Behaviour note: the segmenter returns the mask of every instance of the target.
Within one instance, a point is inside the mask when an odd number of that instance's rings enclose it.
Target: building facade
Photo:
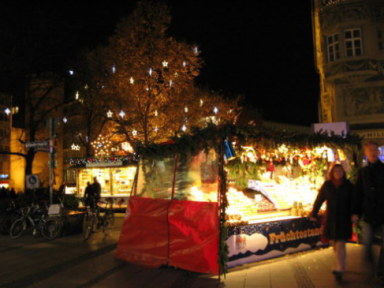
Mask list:
[[[0,155],[0,187],[9,187],[10,177],[10,154],[5,154],[10,152],[11,134],[12,120],[11,122],[12,116],[12,97],[8,95],[0,94],[0,152],[2,152]]]
[[[380,0],[312,0],[312,12],[313,34],[315,61],[320,78],[320,91],[319,118],[320,122],[348,122],[351,130],[367,139],[378,141],[380,144],[384,144],[384,2]]]

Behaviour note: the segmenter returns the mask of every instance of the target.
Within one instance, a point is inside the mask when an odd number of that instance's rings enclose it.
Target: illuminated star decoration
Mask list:
[[[93,147],[95,154],[95,156],[105,156],[110,154],[111,150],[111,141],[110,141],[105,137],[101,135],[99,135],[95,141],[91,142],[92,147]]]
[[[163,67],[168,67],[168,62],[164,60],[162,63]]]
[[[108,118],[112,118],[113,112],[110,110],[108,110],[106,114]]]
[[[71,146],[71,150],[75,151],[79,151],[80,150],[80,146],[75,144],[74,142]]]
[[[133,137],[134,136],[137,136],[137,130],[134,129],[132,132]]]

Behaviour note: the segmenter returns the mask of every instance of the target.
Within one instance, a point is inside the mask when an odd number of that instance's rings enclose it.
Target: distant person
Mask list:
[[[94,181],[92,185],[93,187],[94,195],[96,200],[99,201],[101,196],[101,186],[97,179],[97,177],[93,177]]]
[[[313,221],[317,221],[317,215],[323,203],[327,202],[326,216],[324,230],[324,236],[329,240],[334,252],[334,268],[332,272],[338,282],[341,282],[346,268],[346,241],[351,238],[352,234],[351,209],[354,190],[354,186],[350,181],[346,179],[346,174],[342,164],[335,164],[331,169],[329,173],[328,178],[323,184],[314,203],[310,219]]]
[[[85,206],[95,207],[94,206],[95,199],[94,194],[93,187],[89,181],[88,181],[85,189],[84,196],[84,202]]]
[[[355,223],[362,218],[362,240],[364,247],[364,259],[366,262],[366,267],[373,272],[373,280],[384,284],[384,165],[379,159],[380,152],[378,143],[369,141],[364,143],[363,148],[368,164],[359,170],[353,204],[353,210],[352,221]],[[379,244],[380,248],[380,253],[376,266],[372,249],[373,240],[376,233],[380,235],[381,239]]]

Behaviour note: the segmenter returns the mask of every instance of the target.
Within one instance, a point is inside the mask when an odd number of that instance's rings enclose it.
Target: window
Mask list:
[[[378,44],[378,48],[380,51],[384,51],[384,31],[382,30],[377,30],[377,36]]]
[[[338,36],[339,35],[335,34],[327,37],[327,48],[328,58],[328,62],[331,62],[336,60],[340,58],[339,49],[339,43]]]
[[[350,30],[345,30],[344,36],[345,40],[346,56],[348,57],[361,56],[362,54],[362,45],[361,30],[359,29],[348,29]]]

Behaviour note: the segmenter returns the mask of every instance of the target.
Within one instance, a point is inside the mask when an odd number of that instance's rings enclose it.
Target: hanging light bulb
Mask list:
[[[122,119],[125,115],[125,113],[122,109],[119,114],[119,115]]]
[[[130,80],[130,84],[134,84],[134,78],[132,77],[130,77],[129,82]]]

